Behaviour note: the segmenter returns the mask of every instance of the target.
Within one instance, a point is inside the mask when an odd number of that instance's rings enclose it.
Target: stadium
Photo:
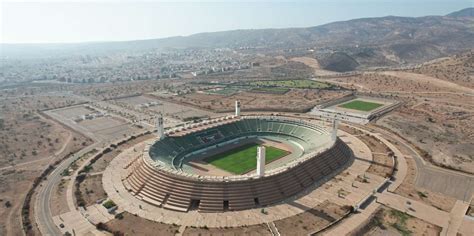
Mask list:
[[[354,156],[349,146],[337,137],[337,121],[333,122],[333,130],[328,130],[325,126],[294,118],[279,116],[240,116],[240,103],[236,102],[235,115],[207,120],[164,132],[163,120],[160,116],[157,124],[158,138],[146,146],[143,153],[126,164],[126,171],[122,179],[125,188],[137,198],[150,204],[170,210],[186,212],[194,210],[202,212],[219,212],[243,210],[262,207],[282,202],[303,191],[317,182],[326,181],[342,171],[352,163]]]

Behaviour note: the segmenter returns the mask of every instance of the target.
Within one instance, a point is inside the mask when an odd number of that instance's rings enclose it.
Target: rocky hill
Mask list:
[[[409,17],[390,16],[375,18],[365,18],[331,23],[319,26],[304,28],[241,30],[207,33],[201,33],[185,37],[174,37],[159,39],[119,42],[112,42],[57,45],[2,45],[2,54],[9,57],[28,54],[43,55],[54,55],[58,53],[74,53],[81,54],[104,53],[119,51],[131,51],[150,50],[170,48],[209,48],[222,47],[239,48],[246,47],[269,50],[275,50],[295,48],[310,48],[323,49],[328,48],[333,51],[343,51],[358,64],[365,66],[381,66],[420,62],[474,48],[474,18],[472,14],[473,9],[469,8],[443,16]],[[334,57],[346,60],[349,59],[338,54]]]
[[[446,16],[453,17],[474,17],[474,8],[466,8],[449,14]]]

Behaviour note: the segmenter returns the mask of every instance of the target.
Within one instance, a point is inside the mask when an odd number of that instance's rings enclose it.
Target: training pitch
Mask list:
[[[256,163],[257,147],[261,145],[255,143],[251,143],[216,155],[205,159],[204,161],[213,165],[228,172],[235,174],[243,174],[248,172],[256,168]],[[265,146],[266,150],[266,158],[265,163],[267,164],[273,161],[285,156],[290,152],[283,150],[270,146]]]
[[[310,80],[306,80],[303,79],[299,80],[270,80],[258,81],[250,82],[249,85],[256,86],[281,87],[286,88],[315,89],[322,89],[329,88],[333,85],[331,85],[327,83]]]
[[[371,111],[379,107],[383,106],[383,104],[370,102],[359,100],[355,100],[353,101],[339,105],[339,107],[356,110],[363,111]]]

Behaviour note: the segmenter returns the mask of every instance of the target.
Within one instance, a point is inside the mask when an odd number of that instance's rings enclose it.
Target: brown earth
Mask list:
[[[456,199],[425,189],[415,187],[416,171],[416,166],[415,161],[411,158],[406,158],[408,166],[407,173],[406,177],[402,183],[395,191],[395,193],[408,198],[418,201],[423,202],[426,204],[447,212],[450,212],[454,205],[456,201]]]
[[[263,224],[258,225],[254,225],[242,227],[238,227],[216,228],[203,228],[187,227],[183,234],[187,236],[208,236],[217,235],[228,236],[247,235],[256,236],[265,235],[269,236],[272,235],[267,226]]]
[[[89,166],[93,167],[87,172],[90,174],[96,173],[99,173],[105,170],[108,165],[109,162],[119,154],[123,151],[139,143],[156,137],[155,134],[147,134],[149,135],[144,135],[136,138],[125,143],[112,150],[112,151],[105,154],[91,165]]]
[[[67,204],[67,198],[66,196],[67,186],[71,180],[68,178],[63,178],[55,187],[52,192],[53,193],[51,197],[51,212],[52,216],[54,216],[69,212],[69,208]]]
[[[242,107],[242,111],[276,111],[299,112],[304,112],[308,111],[316,105],[323,102],[346,95],[349,92],[309,89],[294,89],[282,95],[278,94],[252,93],[248,92],[237,93],[229,96],[209,94],[199,93],[193,93],[180,96],[169,97],[164,99],[177,103],[209,110],[216,112],[227,112],[232,111],[236,100],[241,101]]]
[[[395,210],[389,209],[385,207],[381,207],[375,214],[371,219],[369,223],[360,230],[352,235],[368,235],[372,236],[393,235],[419,235],[432,236],[439,235],[442,229],[438,226],[429,223],[419,219]]]
[[[443,80],[451,82],[467,87],[474,88],[474,71],[471,69],[474,68],[474,52],[472,51],[465,53],[461,54],[436,60],[433,62],[424,64],[419,68],[408,70],[415,73],[427,75]]]
[[[340,218],[349,210],[344,207],[340,206],[334,203],[327,201],[319,204],[315,207],[297,215],[280,220],[274,222],[279,231],[283,235],[306,235],[320,230],[331,223]]]
[[[394,163],[392,158],[390,155],[390,149],[384,144],[373,137],[368,135],[361,135],[357,137],[361,140],[371,149],[373,157],[373,163],[371,163],[367,172],[384,177],[388,177],[391,175]]]
[[[97,174],[95,175],[90,175],[86,176],[84,180],[81,182],[80,186],[80,190],[82,194],[82,198],[84,199],[86,208],[88,206],[95,205],[98,200],[104,199],[108,196],[102,186],[102,174]]]
[[[165,224],[148,220],[131,214],[127,212],[123,212],[123,219],[113,219],[106,223],[106,226],[113,231],[123,233],[123,235],[133,235],[152,236],[159,235],[161,236],[174,235],[178,232],[179,226],[177,225],[173,225]]]
[[[0,209],[0,235],[22,235],[22,228],[20,221],[20,209],[27,192],[35,179],[49,163],[63,157],[69,153],[77,151],[85,145],[90,144],[90,140],[66,128],[55,122],[44,117],[38,113],[38,109],[52,108],[74,104],[78,101],[59,96],[36,96],[38,89],[16,89],[0,93],[0,105],[1,109],[0,120],[0,168],[0,201],[2,205]]]
[[[392,130],[405,139],[429,153],[424,158],[438,165],[460,170],[470,173],[474,173],[474,156],[472,152],[474,145],[474,109],[474,103],[464,99],[458,95],[445,95],[443,99],[436,98],[415,99],[411,100],[406,104],[395,112],[377,121],[378,124]]]
[[[379,120],[377,124],[394,131],[402,137],[427,152],[426,159],[442,167],[447,167],[474,174],[474,157],[471,151],[474,147],[474,115],[474,101],[473,97],[474,91],[471,87],[453,81],[420,74],[397,71],[387,71],[385,72],[368,72],[360,75],[328,80],[365,92],[389,95],[394,99],[405,102],[400,108]],[[449,71],[465,70],[451,66]]]

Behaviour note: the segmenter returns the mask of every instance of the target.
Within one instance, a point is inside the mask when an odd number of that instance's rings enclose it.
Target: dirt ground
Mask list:
[[[46,119],[35,113],[27,113],[22,115],[18,114],[4,118],[4,128],[0,130],[0,156],[5,157],[0,159],[0,167],[2,167],[35,161],[48,157],[53,154],[60,152],[68,147],[64,147],[71,142],[74,147],[72,149],[81,147],[91,142],[79,135],[74,134],[70,131],[55,123]]]
[[[280,220],[274,222],[279,231],[283,235],[306,235],[313,232],[320,230],[332,222],[342,217],[349,210],[334,203],[326,201],[313,208],[308,210],[304,212],[291,217]]]
[[[459,104],[455,101],[462,101],[463,97],[452,95],[445,95],[445,101],[441,101],[437,98],[423,99],[418,99],[410,101],[395,112],[376,122],[378,124],[394,131],[415,145],[426,151],[430,155],[425,155],[424,158],[439,165],[461,170],[470,173],[474,173],[474,155],[472,151],[474,147],[474,102],[467,100],[463,104]]]
[[[295,58],[291,58],[290,60],[303,63],[304,64],[314,69],[320,69],[321,67],[317,59],[309,57],[293,57]]]
[[[53,191],[51,192],[53,193],[51,199],[51,214],[54,216],[68,212],[69,210],[67,203],[66,193],[67,189],[67,185],[69,184],[70,180],[69,178],[63,178],[55,187]]]
[[[330,79],[328,81],[347,86],[354,89],[364,92],[369,92],[380,93],[380,92],[397,94],[398,93],[404,94],[417,93],[438,93],[442,92],[461,93],[472,93],[474,90],[470,88],[447,81],[439,79],[429,76],[415,73],[396,71],[386,71],[382,72],[366,72],[360,75]]]
[[[239,227],[233,228],[232,227],[226,228],[199,228],[187,227],[183,234],[187,236],[210,236],[214,235],[225,236],[250,235],[253,236],[268,235],[268,236],[272,235],[270,231],[266,225],[262,224],[260,225],[255,225],[243,227]]]
[[[448,81],[467,87],[474,88],[474,75],[472,69],[474,66],[474,50],[466,53],[445,58],[436,60],[435,62],[430,63],[426,63],[419,68],[413,69],[409,71],[421,74],[429,75],[436,78]]]
[[[154,134],[148,134],[129,141],[121,145],[109,152],[105,154],[97,160],[92,164],[85,167],[87,174],[85,178],[80,184],[79,190],[84,201],[86,207],[95,204],[97,200],[103,199],[107,197],[102,185],[102,173],[106,168],[109,162],[124,150],[131,147],[136,144],[142,142],[146,140],[154,137]],[[87,157],[81,159],[81,160],[73,166],[80,166]],[[74,185],[74,192],[78,188]]]
[[[81,182],[80,186],[80,190],[82,194],[82,196],[86,204],[85,205],[86,207],[89,206],[96,204],[96,201],[103,199],[107,197],[107,195],[102,186],[102,174],[98,174],[94,175],[89,175]]]
[[[19,220],[20,218],[20,210],[28,189],[29,189],[32,183],[33,179],[41,173],[40,169],[35,166],[29,166],[16,169],[4,170],[0,171],[0,235],[22,235],[22,226]]]
[[[353,135],[355,135],[362,141],[371,149],[373,156],[373,162],[369,167],[367,172],[384,177],[388,177],[391,174],[394,163],[392,157],[390,157],[390,153],[388,147],[374,138],[374,137],[368,135],[356,129],[349,127],[340,125],[339,128]]]
[[[314,74],[318,76],[332,75],[337,74],[337,72],[326,70],[321,68],[321,66],[319,62],[316,58],[308,57],[295,57],[290,59],[291,61],[300,62],[310,67],[314,70]]]
[[[99,173],[105,170],[109,162],[124,150],[129,148],[135,145],[136,144],[155,137],[155,134],[148,134],[150,135],[145,135],[129,141],[123,144],[112,150],[112,151],[105,154],[99,159],[94,163],[90,166],[92,167],[90,171],[88,171],[89,174],[98,173]]]
[[[52,156],[58,159],[89,144],[90,140],[44,117],[38,113],[38,109],[44,109],[76,104],[79,100],[70,99],[61,95],[51,96],[35,95],[41,92],[38,88],[32,89],[13,89],[0,93],[0,205],[0,235],[22,235],[22,230],[20,220],[20,209],[27,192],[33,181],[52,160]]]
[[[417,218],[415,218],[401,212],[383,207],[381,207],[376,213],[367,226],[354,235],[368,235],[372,236],[393,235],[419,235],[432,236],[439,235],[442,229],[438,226],[433,225]]]
[[[394,131],[402,137],[427,152],[425,159],[441,166],[459,170],[470,173],[474,173],[474,156],[472,152],[474,145],[474,101],[472,97],[474,89],[462,83],[455,83],[456,81],[442,79],[420,74],[400,71],[387,71],[365,73],[361,75],[339,78],[331,80],[364,92],[379,93],[391,95],[393,99],[401,101],[403,105],[391,113],[378,120],[377,124]],[[448,69],[437,68],[443,71],[455,71],[460,70],[470,74],[471,72],[454,66],[447,66]],[[469,65],[470,62],[465,62],[462,66]]]
[[[164,236],[168,236],[174,235],[178,232],[179,226],[177,225],[170,225],[152,221],[141,218],[133,215],[127,212],[123,213],[123,219],[114,219],[106,223],[107,227],[114,231],[122,232],[125,235],[134,235],[153,236],[157,235]]]
[[[454,205],[456,201],[456,199],[437,193],[424,189],[420,188],[416,188],[414,183],[416,176],[416,165],[414,160],[410,158],[406,158],[408,166],[407,176],[405,178],[402,184],[396,189],[395,193],[408,198],[415,200],[420,201],[444,211],[450,212]]]
[[[373,137],[366,135],[361,135],[357,137],[361,140],[371,149],[373,157],[373,162],[370,166],[367,172],[384,177],[388,177],[391,175],[394,163],[392,157],[389,156],[390,151],[389,151],[388,147]]]
[[[207,111],[197,109],[190,107],[164,101],[158,99],[152,95],[142,95],[144,96],[139,96],[119,99],[115,100],[115,104],[132,109],[134,109],[138,111],[146,114],[155,115],[159,113],[163,114],[165,116],[171,117],[175,119],[186,120],[193,117],[207,117],[212,116],[212,113]],[[155,104],[148,106],[142,106],[146,104]]]
[[[242,92],[228,96],[222,95],[199,93],[193,93],[180,96],[168,97],[170,101],[214,111],[215,112],[228,112],[233,110],[236,99],[242,102],[242,111],[277,111],[300,112],[305,112],[309,110],[319,103],[343,96],[349,93],[349,92],[325,90],[307,89],[294,89],[282,95],[276,94]]]

